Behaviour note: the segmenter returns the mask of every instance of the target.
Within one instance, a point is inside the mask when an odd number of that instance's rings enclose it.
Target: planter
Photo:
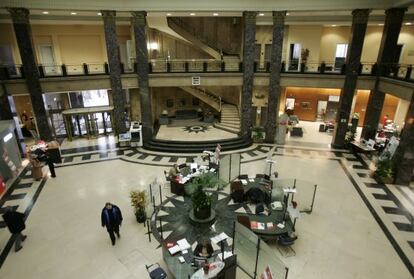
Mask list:
[[[196,218],[202,220],[210,218],[211,214],[211,206],[208,207],[196,209],[193,209],[194,215]]]
[[[135,213],[136,219],[138,223],[144,223],[146,220],[146,212],[144,210],[140,210]]]

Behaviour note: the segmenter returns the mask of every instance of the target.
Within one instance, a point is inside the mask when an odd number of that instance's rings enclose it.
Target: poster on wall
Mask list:
[[[269,266],[268,265],[261,275],[261,277],[259,278],[264,279],[273,279],[273,276],[271,270]]]

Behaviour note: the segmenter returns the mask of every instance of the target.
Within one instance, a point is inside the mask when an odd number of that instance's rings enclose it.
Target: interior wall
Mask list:
[[[208,110],[215,111],[202,101],[183,90],[177,87],[153,87],[152,90],[152,100],[153,112],[154,120],[158,120],[163,110],[167,110],[169,116],[175,116],[176,111],[179,110],[196,109],[200,108],[204,110]],[[167,100],[173,100],[173,106],[167,109]],[[193,105],[193,99],[199,100],[199,105]]]
[[[335,61],[336,45],[338,44],[349,43],[350,35],[350,30],[351,30],[349,26],[345,26],[331,27],[325,26],[322,30],[320,44],[320,61],[324,61],[327,63]]]
[[[151,43],[158,43],[158,49],[150,50],[149,57],[151,59],[167,59],[169,55],[171,59],[208,59],[211,57],[206,53],[196,48],[189,43],[175,38],[163,32],[159,31],[155,29],[149,29],[148,36],[148,41]]]
[[[140,96],[138,88],[131,88],[130,90],[129,88],[130,104],[130,112],[131,120],[134,121],[138,121],[142,120],[141,115]]]
[[[0,26],[0,35],[1,33],[0,40],[0,44],[3,45],[7,45],[11,46],[14,60],[16,64],[21,64],[21,60],[19,50],[17,46],[17,43],[15,38],[12,24],[8,23],[1,23]]]
[[[301,49],[309,49],[308,64],[314,62],[319,62],[320,54],[320,49],[322,32],[323,26],[319,26],[311,25],[307,26],[301,25],[289,25],[288,42],[288,47],[286,55],[286,61],[288,60],[289,54],[289,46],[293,43],[297,43],[301,44]]]
[[[217,95],[221,97],[223,101],[237,106],[240,107],[240,105],[239,101],[241,92],[241,88],[236,86],[207,86],[209,87],[204,87],[208,90]]]

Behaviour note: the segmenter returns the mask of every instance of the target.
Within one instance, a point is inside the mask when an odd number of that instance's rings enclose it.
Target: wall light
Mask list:
[[[12,133],[8,133],[3,139],[3,140],[5,143],[9,141],[9,140],[13,138],[13,134]]]
[[[190,13],[190,16],[195,16],[197,14],[193,13]]]
[[[287,11],[286,16],[289,16],[289,12],[288,13]]]
[[[169,16],[173,15],[170,13],[165,14],[168,16]]]
[[[377,25],[379,26],[383,26],[385,24],[381,23],[379,24]]]
[[[259,13],[259,16],[264,16],[264,13]]]
[[[412,23],[411,22],[407,22],[407,23],[404,24],[406,25],[412,25]]]
[[[153,42],[149,43],[147,47],[149,48],[147,49],[153,50],[157,50],[158,48],[158,43],[156,42]]]
[[[43,11],[42,14],[46,14],[45,15],[50,13],[47,11]]]
[[[213,16],[219,16],[219,14],[217,13],[213,13]]]
[[[332,25],[331,26],[331,27],[335,27],[338,26],[334,24]]]
[[[69,14],[73,15],[77,15],[77,13],[76,12],[72,12]]]
[[[98,12],[97,15],[100,16],[103,14],[100,12]]]

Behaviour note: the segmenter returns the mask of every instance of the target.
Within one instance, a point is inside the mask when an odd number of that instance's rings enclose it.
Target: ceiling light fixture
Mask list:
[[[72,12],[69,14],[73,15],[77,15],[77,13],[76,12]]]
[[[407,23],[404,24],[406,25],[412,25],[412,23],[411,22],[407,22]]]
[[[331,27],[335,27],[338,26],[334,24],[332,25],[331,26]]]
[[[100,16],[103,14],[100,12],[98,12],[97,15]]]
[[[168,16],[169,16],[173,15],[170,13],[165,14]]]
[[[43,11],[42,14],[49,14],[49,12],[47,11]]]
[[[264,16],[264,13],[259,13],[259,16]]]
[[[383,26],[385,24],[381,23],[379,24],[377,25],[379,26]]]
[[[219,16],[219,14],[217,13],[213,13],[213,16]]]
[[[190,13],[190,16],[195,16],[197,14],[193,13]]]
[[[286,15],[287,16],[290,14],[287,12]]]

